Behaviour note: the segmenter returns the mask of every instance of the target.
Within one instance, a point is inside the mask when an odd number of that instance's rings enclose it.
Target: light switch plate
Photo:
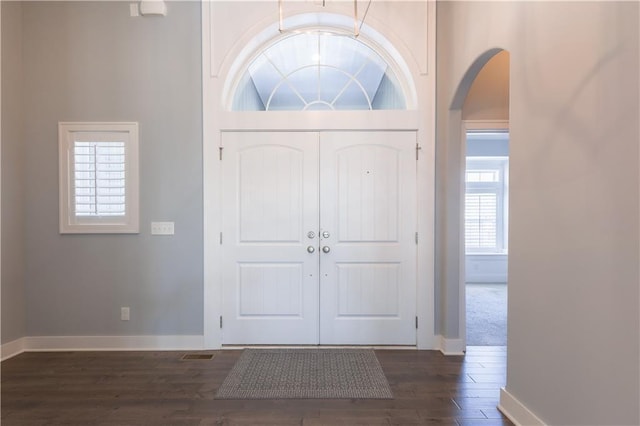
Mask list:
[[[151,222],[151,235],[174,235],[174,222]]]

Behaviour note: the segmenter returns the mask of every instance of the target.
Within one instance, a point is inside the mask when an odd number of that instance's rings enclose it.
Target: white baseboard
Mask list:
[[[449,339],[444,337],[440,335],[439,337],[440,341],[439,350],[445,355],[464,355],[465,346],[463,340],[458,338],[459,339]]]
[[[1,345],[0,350],[0,360],[3,361],[13,357],[25,351],[26,338],[20,338]]]
[[[23,352],[68,351],[137,351],[156,350],[160,351],[181,350],[202,350],[204,346],[204,338],[200,335],[160,335],[156,336],[35,336],[22,338],[2,346],[2,361]]]
[[[498,407],[498,409],[516,425],[529,426],[545,426],[545,423],[541,420],[524,405],[504,388],[502,388],[500,394],[500,401]]]

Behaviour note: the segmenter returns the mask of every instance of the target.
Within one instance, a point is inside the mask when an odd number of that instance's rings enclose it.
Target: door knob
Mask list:
[[[323,252],[325,253],[329,253],[330,251],[330,247],[328,246],[324,246],[322,249]]]
[[[328,238],[330,237],[330,233],[327,231],[323,231],[322,233],[322,237],[324,238]]]
[[[313,231],[309,231],[307,235],[308,238],[310,239],[314,239],[316,235],[315,234]]]
[[[308,253],[314,253],[315,251],[315,247],[311,246],[308,246],[307,249]]]

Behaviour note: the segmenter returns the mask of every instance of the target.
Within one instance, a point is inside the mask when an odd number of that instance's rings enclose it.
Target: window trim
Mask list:
[[[59,173],[59,233],[64,234],[105,234],[109,233],[120,234],[139,233],[139,159],[138,122],[58,122]],[[76,216],[72,190],[74,181],[74,166],[73,151],[76,133],[102,133],[106,136],[118,134],[117,141],[125,143],[125,216]]]

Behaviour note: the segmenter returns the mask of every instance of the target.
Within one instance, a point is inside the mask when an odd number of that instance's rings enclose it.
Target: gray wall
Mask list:
[[[444,167],[438,168],[439,225],[452,232],[438,240],[439,250],[447,255],[439,258],[441,309],[446,310],[441,328],[452,337],[459,330],[456,312],[457,280],[451,279],[459,260],[455,228],[446,219],[459,217],[460,207],[456,192],[460,177],[460,112],[450,109],[467,71],[482,54],[497,47],[510,51],[510,223],[509,264],[508,391],[547,424],[564,425],[640,424],[638,405],[640,399],[639,242],[640,202],[639,165],[639,4],[632,2],[442,2],[438,4],[438,59],[437,152]]]
[[[509,157],[509,138],[508,133],[502,133],[498,135],[476,134],[467,136],[466,143],[466,157]]]
[[[1,281],[2,319],[2,344],[26,336],[26,319],[24,277],[24,232],[25,228],[24,217],[24,160],[22,140],[23,126],[22,87],[22,38],[21,21],[22,7],[20,3],[2,1],[0,5],[2,9],[2,100],[2,186],[1,239],[2,251]]]
[[[24,2],[23,9],[24,108],[25,221],[27,332],[29,336],[80,335],[201,335],[203,331],[203,279],[201,63],[200,4],[195,2],[170,2],[167,17],[129,17],[129,2]],[[59,235],[58,230],[58,202],[57,125],[58,121],[138,121],[140,134],[140,213],[141,231],[139,235]],[[175,221],[175,237],[150,236],[150,221]],[[121,306],[131,307],[131,321],[120,321]]]

